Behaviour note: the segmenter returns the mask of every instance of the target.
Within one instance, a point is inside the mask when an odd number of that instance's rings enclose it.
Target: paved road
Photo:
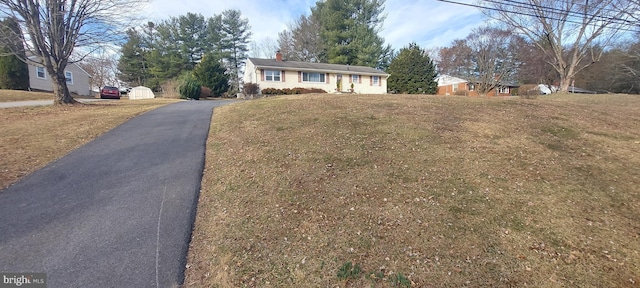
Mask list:
[[[66,156],[35,172],[0,193],[0,272],[46,272],[49,287],[175,287],[183,282],[186,254],[192,228],[203,169],[205,144],[213,108],[231,102],[217,101],[186,101],[169,105],[134,118]]]

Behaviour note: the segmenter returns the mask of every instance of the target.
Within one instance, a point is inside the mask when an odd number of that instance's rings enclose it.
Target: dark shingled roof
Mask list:
[[[369,75],[375,75],[388,76],[389,74],[374,68],[361,66],[354,66],[337,64],[315,63],[292,61],[277,61],[274,59],[248,58],[257,68],[273,68],[291,70],[313,71],[330,72],[337,72],[346,74],[355,73]]]

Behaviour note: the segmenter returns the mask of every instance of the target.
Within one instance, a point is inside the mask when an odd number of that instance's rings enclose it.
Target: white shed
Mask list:
[[[147,87],[142,86],[138,86],[131,89],[128,93],[128,94],[129,99],[151,99],[155,98],[155,96],[151,89]]]

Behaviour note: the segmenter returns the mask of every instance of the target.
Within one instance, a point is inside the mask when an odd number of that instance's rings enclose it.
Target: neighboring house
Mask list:
[[[437,79],[438,85],[436,95],[455,95],[460,92],[457,91],[468,91],[468,81],[463,79],[447,75],[440,75]]]
[[[353,92],[363,94],[387,94],[387,79],[389,74],[371,67],[355,66],[334,64],[314,63],[291,61],[282,60],[282,53],[276,53],[276,59],[271,59],[249,58],[246,64],[244,75],[244,83],[255,83],[259,85],[260,90],[267,88],[283,89],[288,88],[318,88],[331,93],[336,92],[350,92],[352,82],[353,84]],[[339,91],[338,90],[338,81],[341,83]]]
[[[91,96],[90,80],[91,76],[86,71],[76,64],[73,63],[68,65],[65,70],[65,75],[67,79],[67,86],[70,92],[83,96]],[[53,91],[52,79],[44,67],[30,62],[28,62],[29,76],[30,89],[34,90],[49,91]]]
[[[446,95],[479,96],[479,93],[475,89],[475,85],[464,79],[459,78],[447,75],[440,75],[437,80],[438,84],[436,95]],[[513,95],[515,89],[516,89],[520,86],[518,85],[506,83],[501,83],[498,87],[487,92],[487,96],[509,96]]]

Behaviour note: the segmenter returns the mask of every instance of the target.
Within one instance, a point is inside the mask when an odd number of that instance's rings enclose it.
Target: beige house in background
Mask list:
[[[67,79],[67,85],[70,92],[83,96],[90,96],[91,94],[90,80],[91,76],[77,64],[73,63],[68,65],[65,70],[65,75]],[[30,90],[53,91],[52,79],[44,67],[30,62],[28,62]]]
[[[255,83],[259,85],[260,90],[267,88],[283,89],[288,88],[317,88],[325,90],[329,93],[344,92],[350,92],[352,82],[353,84],[353,92],[361,94],[387,94],[387,81],[389,74],[371,67],[356,66],[333,64],[300,62],[283,60],[281,53],[276,53],[276,59],[271,59],[249,58],[247,61],[243,79],[245,83]],[[338,92],[338,82],[342,83]]]

